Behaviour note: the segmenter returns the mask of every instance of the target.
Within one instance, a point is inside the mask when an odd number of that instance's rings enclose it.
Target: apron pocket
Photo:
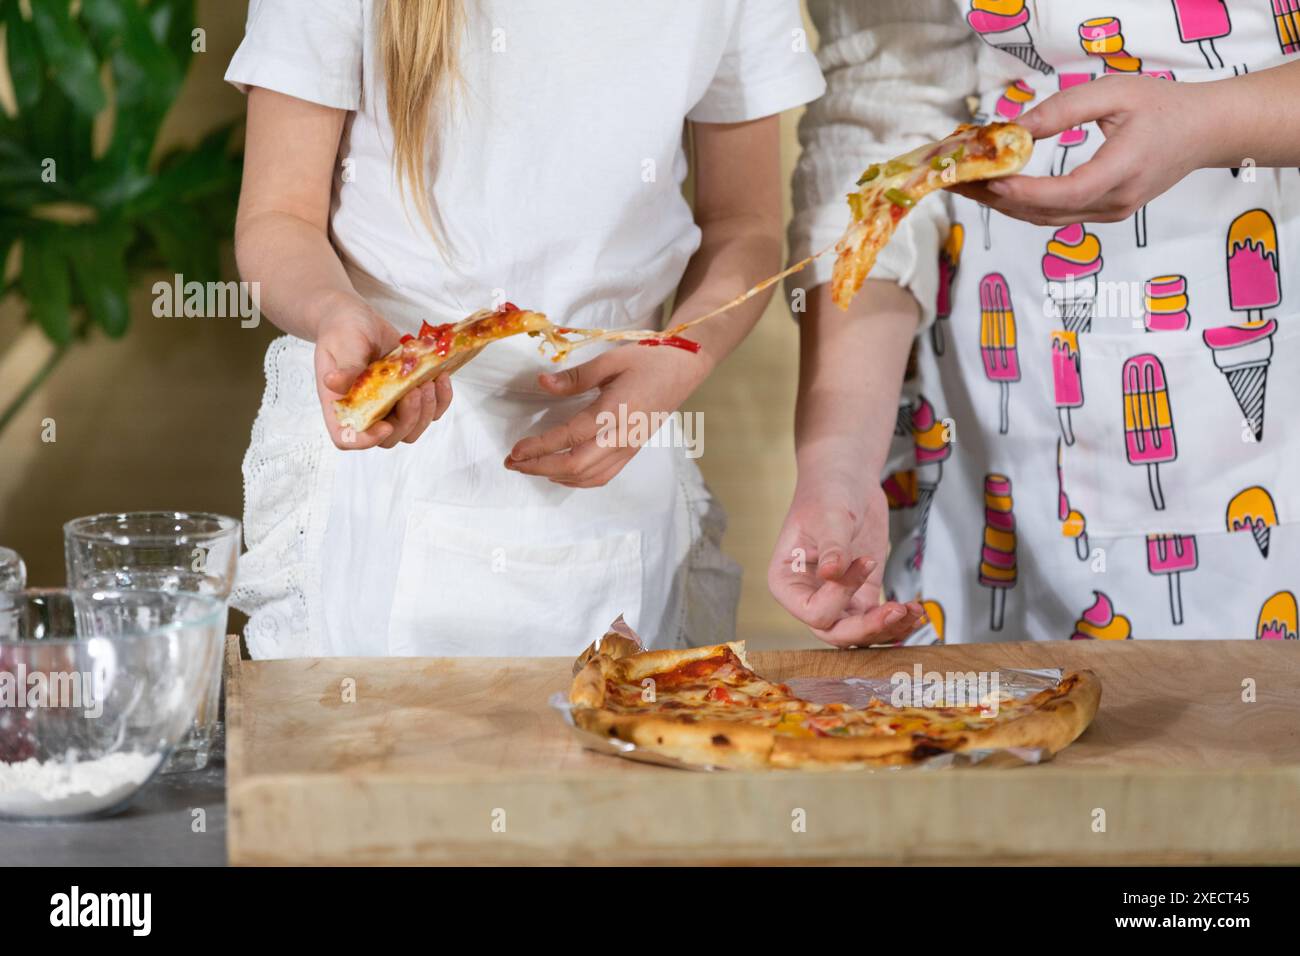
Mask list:
[[[1300,518],[1300,483],[1294,479],[1300,460],[1300,424],[1292,410],[1300,404],[1300,316],[1246,325],[1134,334],[1053,333],[1051,346],[1056,402],[1061,422],[1061,486],[1073,509],[1082,514],[1089,534],[1100,536],[1207,533],[1244,530],[1264,534],[1263,529]]]
[[[621,613],[633,622],[640,618],[642,586],[641,532],[635,530],[560,544],[520,542],[518,538],[494,537],[447,523],[447,510],[425,502],[414,504],[404,537],[388,636],[388,653],[397,656],[575,656]]]

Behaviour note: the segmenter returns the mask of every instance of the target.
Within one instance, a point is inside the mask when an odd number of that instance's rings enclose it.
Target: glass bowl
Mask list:
[[[70,819],[105,815],[123,809],[151,778],[192,723],[198,702],[219,672],[226,612],[224,602],[208,595],[144,590],[31,589],[0,594],[0,818],[35,820]]]

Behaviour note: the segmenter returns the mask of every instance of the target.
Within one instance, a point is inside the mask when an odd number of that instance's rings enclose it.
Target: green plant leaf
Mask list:
[[[80,16],[89,34],[100,43],[101,49],[107,49],[115,38],[124,30],[126,22],[127,5],[119,0],[82,0]]]
[[[118,109],[130,109],[144,107],[166,111],[179,91],[184,74],[173,55],[152,32],[141,8],[133,2],[124,6],[124,22],[120,32],[120,47],[113,56],[113,71]]]
[[[59,245],[59,231],[50,227],[33,231],[24,237],[22,254],[23,262],[20,280],[20,287],[29,304],[30,315],[56,344],[67,344],[72,339],[71,304],[71,287],[67,261]]]
[[[194,0],[155,0],[150,6],[150,27],[155,37],[169,49],[172,55],[183,69],[187,66],[193,55],[193,31],[195,27]]]
[[[66,344],[78,334],[73,319],[85,312],[80,328],[95,324],[113,337],[126,333],[130,320],[129,291],[141,271],[162,262],[188,280],[203,281],[221,278],[220,248],[232,233],[242,166],[232,142],[233,125],[214,130],[195,146],[171,151],[155,166],[153,160],[159,129],[181,88],[189,61],[196,0],[0,0],[0,27],[5,27],[5,52],[15,77],[16,116],[0,114],[0,260],[16,246],[23,255],[15,286],[31,317],[52,341]],[[99,80],[106,65],[112,76],[114,127],[108,151],[98,158],[92,154],[94,115],[107,99]],[[61,211],[36,209],[55,202],[92,207],[96,216],[89,222],[63,221]],[[56,181],[43,182],[43,161],[57,161]],[[30,8],[33,16],[25,21],[20,11]]]
[[[130,169],[122,171],[100,162],[91,173],[78,182],[78,192],[81,198],[108,215],[115,214],[134,202],[142,195],[147,193],[156,186],[156,176],[148,172]]]
[[[92,133],[93,117],[80,113],[62,88],[55,84],[47,84],[38,105],[24,114],[28,150],[37,159],[38,181],[46,194],[42,201],[70,198],[76,181],[93,166]],[[53,181],[45,182],[38,174],[46,160],[55,161]]]
[[[79,112],[92,118],[106,106],[106,98],[98,76],[98,64],[88,37],[77,22],[71,19],[68,0],[40,0],[32,5],[33,23],[45,57],[51,68],[53,81],[63,90]]]
[[[17,135],[0,136],[0,211],[25,212],[34,205],[62,198],[63,192],[59,184],[44,183],[41,178],[42,170],[41,162],[26,152]]]
[[[132,207],[135,212],[144,213],[177,203],[192,203],[209,196],[228,194],[237,200],[238,187],[242,177],[241,163],[229,151],[229,143],[235,124],[230,124],[212,131],[194,148],[173,151],[163,158],[156,178],[148,190],[138,196]]]
[[[184,277],[186,281],[207,281],[220,279],[219,244],[209,225],[195,208],[178,205],[164,208],[145,218],[142,223],[151,237],[168,268]]]
[[[30,109],[40,98],[44,80],[44,68],[34,27],[31,22],[23,18],[17,2],[7,3],[4,12],[8,66],[17,104],[20,111]]]
[[[113,138],[105,162],[107,167],[118,172],[146,169],[162,123],[182,85],[185,73],[184,66],[156,34],[148,12],[136,2],[120,0],[83,0],[83,16],[108,38],[116,104]],[[191,8],[193,0],[186,0]]]
[[[128,298],[129,282],[126,265],[126,253],[130,240],[130,230],[120,223],[79,230],[74,242],[71,263],[77,291],[91,319],[113,338],[122,337],[129,324]]]

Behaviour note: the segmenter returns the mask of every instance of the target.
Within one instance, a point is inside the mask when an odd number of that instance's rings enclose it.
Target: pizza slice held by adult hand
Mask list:
[[[925,145],[885,163],[870,165],[858,182],[858,190],[848,196],[853,219],[836,247],[837,256],[832,279],[832,299],[842,308],[846,308],[872,269],[880,251],[888,243],[901,221],[923,198],[933,192],[956,185],[1014,175],[1027,164],[1034,142],[1028,131],[1015,123],[995,123],[982,126],[963,125],[942,141]]]

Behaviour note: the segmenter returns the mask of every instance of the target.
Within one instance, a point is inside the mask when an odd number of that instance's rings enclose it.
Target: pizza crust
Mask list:
[[[1056,688],[1042,691],[1031,700],[1036,703],[1035,709],[1016,719],[968,734],[969,741],[962,749],[1000,749],[1024,747],[1041,748],[1054,755],[1079,737],[1093,720],[1100,704],[1101,684],[1096,674],[1090,670],[1082,670],[1065,675]]]
[[[630,743],[641,749],[699,767],[720,767],[730,769],[767,769],[774,744],[773,734],[767,728],[720,720],[703,720],[689,724],[656,715],[619,714],[597,708],[574,711],[575,723],[583,729],[602,737]]]

